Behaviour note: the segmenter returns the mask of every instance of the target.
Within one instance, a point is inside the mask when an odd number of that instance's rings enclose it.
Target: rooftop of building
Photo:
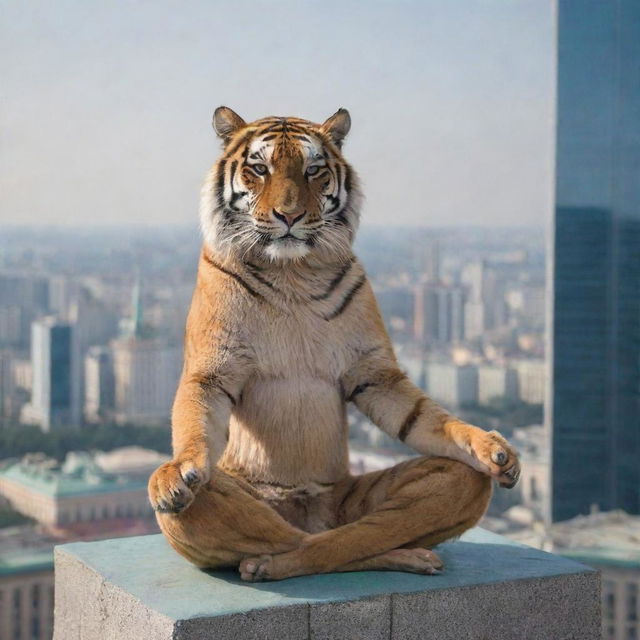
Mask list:
[[[632,516],[620,510],[605,512],[595,512],[589,515],[581,516],[545,527],[542,525],[509,534],[510,539],[554,552],[589,564],[611,566],[625,568],[640,568],[640,516]]]
[[[53,548],[45,549],[19,550],[0,554],[0,578],[11,575],[26,573],[33,573],[43,571],[51,571],[53,568]]]
[[[146,477],[151,470],[167,459],[160,454],[139,448],[126,448],[126,451],[116,450],[108,454],[93,454],[86,452],[69,452],[63,464],[40,453],[29,453],[20,460],[6,461],[0,471],[0,479],[8,480],[50,497],[66,497],[146,489]],[[140,464],[134,463],[137,455],[140,459]]]
[[[57,540],[37,525],[19,525],[0,529],[0,578],[10,575],[40,571],[50,571],[53,566],[53,547]]]

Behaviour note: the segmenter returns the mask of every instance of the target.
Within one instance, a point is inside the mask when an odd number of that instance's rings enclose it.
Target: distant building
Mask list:
[[[506,300],[512,315],[516,317],[518,325],[526,328],[543,329],[545,322],[546,301],[545,296],[546,289],[543,282],[525,282],[507,292]]]
[[[132,292],[131,316],[122,323],[123,336],[111,343],[115,389],[115,421],[122,424],[165,425],[170,424],[170,414],[182,367],[182,349],[154,336],[152,331],[145,325],[142,300],[142,286],[140,274],[137,273]]]
[[[458,407],[477,404],[478,396],[478,372],[476,367],[472,365],[459,366],[451,363],[428,362],[426,366],[426,384],[429,395],[439,402],[451,407]]]
[[[0,350],[0,420],[10,418],[13,412],[12,402],[14,395],[14,381],[12,369],[12,352],[8,350]]]
[[[74,365],[73,327],[50,316],[32,323],[31,358],[33,370],[33,378],[31,402],[23,408],[22,421],[39,425],[45,432],[63,427],[76,426],[79,422],[79,399],[74,389],[73,378],[78,375]]]
[[[68,453],[63,465],[41,454],[27,454],[23,459],[0,470],[0,493],[12,504],[13,508],[45,525],[64,528],[78,523],[102,521],[117,518],[129,518],[152,517],[152,511],[147,495],[147,480],[152,470],[169,458],[151,451],[152,462],[147,458],[146,464],[141,466],[132,461],[130,468],[124,471],[113,461],[113,453],[109,455],[102,454],[102,465],[88,453]],[[108,470],[110,459],[112,470]]]
[[[416,248],[417,256],[416,271],[420,274],[423,281],[437,283],[441,281],[441,248],[439,239],[436,237],[429,237],[422,241],[418,242]]]
[[[414,338],[420,342],[446,344],[460,341],[464,339],[465,325],[465,292],[463,287],[455,285],[447,285],[430,282],[423,282],[415,287]]]
[[[471,339],[482,337],[486,331],[504,326],[506,318],[506,307],[504,287],[499,278],[497,271],[483,260],[467,264],[463,269],[461,275],[462,282],[467,288],[467,294],[465,304],[465,339]]]
[[[84,360],[90,348],[95,345],[106,345],[118,334],[118,318],[102,301],[95,298],[87,288],[79,287],[69,309],[69,316],[73,323],[75,335],[74,346],[74,367],[79,373],[74,380],[74,391],[81,399],[81,405],[86,397],[85,383],[86,379]]]
[[[33,385],[33,367],[30,359],[25,357],[19,357],[14,355],[12,358],[12,374],[15,387],[31,393]]]
[[[9,496],[14,508],[38,520],[38,526],[24,525],[0,529],[0,639],[50,640],[53,632],[54,585],[53,562],[53,545],[80,539],[99,539],[158,532],[146,494],[146,482],[151,471],[169,458],[156,452],[135,447],[126,447],[94,456],[84,453],[69,454],[63,466],[41,455],[30,454],[21,461],[3,467],[0,471],[0,495]]]
[[[169,425],[171,409],[177,387],[182,366],[182,352],[180,348],[167,345],[162,340],[131,337],[112,342],[113,363],[115,384],[115,420],[120,423]]]
[[[516,371],[510,367],[495,365],[479,365],[477,369],[478,371],[478,405],[489,405],[496,400],[500,400],[510,402],[515,402],[518,398],[518,377]]]
[[[0,308],[0,346],[19,348],[28,345],[28,339],[24,338],[25,331],[24,327],[26,315],[20,306],[4,304]]]
[[[54,579],[53,568],[53,553],[51,548],[15,548],[8,551],[3,550],[0,556],[0,638],[10,640],[50,640],[53,634]]]
[[[550,494],[550,470],[549,437],[544,425],[532,425],[514,429],[511,441],[518,451],[522,463],[520,479],[516,490],[520,492],[521,499],[520,503],[532,512],[538,520],[542,519],[546,511]]]
[[[414,303],[412,290],[407,286],[397,286],[391,287],[387,286],[376,290],[376,299],[388,330],[392,332],[400,328],[405,331],[410,329],[413,316],[413,307]]]
[[[511,365],[517,373],[518,381],[518,388],[520,400],[530,404],[544,404],[546,383],[546,365],[544,359],[518,359],[511,361]]]
[[[71,310],[72,304],[77,300],[79,285],[76,280],[65,275],[54,275],[49,277],[49,308],[51,313],[70,322]]]
[[[640,73],[640,1],[619,0],[615,2],[559,0],[558,9],[558,73],[555,217],[548,248],[551,257],[550,390],[548,414],[553,437],[552,505],[550,519],[556,521],[588,513],[594,503],[602,510],[623,509],[630,514],[640,514],[640,178]]]
[[[0,347],[10,347],[23,350],[29,348],[31,322],[37,317],[49,312],[49,300],[48,281],[47,277],[25,273],[9,271],[0,271]]]
[[[84,404],[84,417],[87,422],[100,422],[104,421],[113,415],[115,399],[115,385],[111,350],[106,347],[95,346],[90,348],[84,360],[85,391]]]

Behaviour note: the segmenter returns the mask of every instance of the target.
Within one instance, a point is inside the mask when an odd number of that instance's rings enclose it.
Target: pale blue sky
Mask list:
[[[210,126],[212,110],[221,103],[230,106],[248,120],[268,115],[293,115],[321,121],[343,105],[352,112],[353,127],[344,152],[362,177],[366,196],[364,221],[438,225],[461,224],[543,224],[550,207],[553,136],[554,49],[552,0],[292,1],[189,1],[143,0],[124,2],[5,0],[0,4],[0,223],[93,224],[116,223],[196,223],[198,192],[202,178],[220,149]]]

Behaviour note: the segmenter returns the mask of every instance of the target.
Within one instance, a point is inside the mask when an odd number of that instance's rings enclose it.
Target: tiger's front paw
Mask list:
[[[518,481],[520,474],[520,464],[517,452],[498,431],[485,432],[480,429],[472,439],[471,446],[474,456],[487,467],[491,476],[496,478],[499,484],[506,488],[513,488]]]
[[[149,499],[154,510],[160,513],[166,513],[177,514],[187,508],[192,502],[198,489],[209,481],[209,472],[198,466],[191,460],[172,460],[162,465],[151,475],[148,486]]]

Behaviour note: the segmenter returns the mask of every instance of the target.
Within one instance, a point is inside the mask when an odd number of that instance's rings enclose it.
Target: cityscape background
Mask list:
[[[6,2],[2,27],[3,120],[8,126],[0,164],[0,640],[49,639],[52,632],[53,597],[52,551],[54,544],[158,532],[146,494],[147,476],[171,454],[169,414],[181,367],[184,323],[195,281],[200,240],[196,217],[198,182],[218,152],[208,125],[212,108],[225,101],[249,118],[279,111],[321,119],[342,105],[349,107],[355,123],[344,153],[363,177],[367,200],[355,248],[371,279],[401,365],[415,383],[465,421],[503,432],[522,454],[522,479],[513,491],[497,490],[482,526],[518,541],[580,560],[603,571],[603,639],[632,640],[640,637],[640,65],[640,4],[632,0],[560,2],[469,0],[459,3],[424,2],[374,3],[372,12],[347,1],[335,22],[336,5],[282,3],[266,13],[258,1],[245,4],[256,12],[245,37],[253,44],[234,62],[234,42],[217,17],[234,15],[232,6],[221,3],[215,17],[205,3],[193,2],[179,17],[162,1],[151,22],[145,1],[123,12],[62,1],[54,7]],[[350,410],[351,465],[354,474],[387,467],[414,453]],[[330,56],[320,47],[329,26],[335,26],[336,47]],[[268,70],[260,74],[251,63],[268,46]],[[308,38],[295,38],[295,29],[310,24]],[[292,48],[270,46],[285,38]]]

